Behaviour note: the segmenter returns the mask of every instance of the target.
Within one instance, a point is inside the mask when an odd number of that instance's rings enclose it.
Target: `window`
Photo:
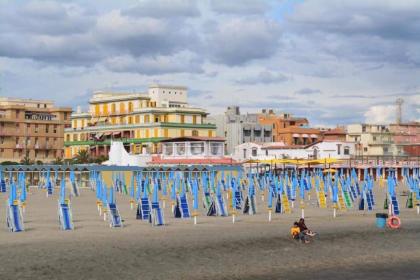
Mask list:
[[[197,116],[195,115],[193,115],[193,124],[196,124],[197,122]]]
[[[20,127],[19,123],[16,123],[15,128],[16,126],[16,132],[19,132],[19,127]]]
[[[247,150],[245,149],[243,149],[243,158],[246,158],[247,156]]]
[[[388,147],[384,147],[383,150],[384,153],[388,153]]]
[[[57,125],[54,125],[53,129],[53,133],[57,133]],[[84,125],[84,122],[81,124]]]
[[[245,129],[244,128],[243,133],[245,137],[250,137],[251,135],[251,130],[247,129]]]
[[[45,129],[45,133],[49,133],[49,126],[50,125],[46,124]]]
[[[37,104],[37,108],[40,108],[40,104]]]
[[[204,153],[204,144],[203,142],[200,142],[196,143],[191,143],[191,154],[194,155],[200,155]]]
[[[154,116],[154,122],[157,122],[155,123],[159,122],[159,117],[158,116]]]
[[[114,114],[115,114],[116,110],[116,105],[117,104],[113,103],[111,105],[111,113]]]
[[[349,155],[350,153],[350,148],[347,146],[345,146],[344,149],[344,155]]]
[[[38,133],[38,124],[35,124],[35,133]]]
[[[261,137],[261,130],[259,129],[255,129],[254,132],[254,136],[257,137]]]
[[[69,142],[70,140],[70,134],[67,134],[66,137],[66,141]]]
[[[252,148],[252,156],[255,157],[257,156],[257,148]]]
[[[19,137],[16,137],[15,142],[17,146],[19,143]]]
[[[364,147],[364,152],[367,152],[368,150],[368,148],[366,147]]]
[[[180,117],[180,122],[183,123],[185,122],[185,117],[186,116],[182,115]]]
[[[374,137],[373,135],[373,141],[376,141],[377,140],[375,135]]]
[[[145,115],[144,118],[144,123],[149,123],[150,119],[149,115]]]
[[[197,130],[193,130],[192,132],[192,136],[198,136],[198,134],[199,134]]]
[[[134,103],[130,102],[128,104],[128,111],[131,112],[133,111],[133,104]]]
[[[341,153],[341,144],[337,144],[337,154],[340,155]]]

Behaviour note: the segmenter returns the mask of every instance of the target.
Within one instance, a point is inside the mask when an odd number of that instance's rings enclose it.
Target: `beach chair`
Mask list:
[[[275,210],[275,213],[282,213],[282,206],[281,199],[281,195],[278,195],[277,198]]]
[[[123,225],[122,220],[117,207],[115,203],[109,203],[108,205],[109,219],[110,223],[110,227],[123,227]]]
[[[141,220],[142,220],[142,214],[141,203],[137,203],[136,218],[136,219]]]
[[[71,181],[72,191],[73,196],[77,197],[81,194],[79,194],[79,189],[78,185],[76,181]]]
[[[239,189],[238,191],[235,191],[236,207],[237,210],[241,210],[242,208],[242,193]]]
[[[180,202],[181,214],[182,218],[189,218],[191,217],[190,212],[189,206],[186,193],[185,195],[180,196]]]
[[[366,203],[367,209],[368,211],[372,211],[373,209],[373,199],[371,193],[372,192],[366,191],[365,193]]]
[[[216,207],[214,201],[212,201],[209,207],[207,212],[207,216],[216,216]]]
[[[1,179],[3,180],[0,180],[0,192],[4,193],[7,192],[7,189],[5,180]]]
[[[395,216],[399,215],[400,213],[398,201],[396,196],[394,195],[395,196],[391,196],[392,211]]]
[[[58,203],[58,216],[60,227],[63,230],[73,230],[74,228],[72,220],[72,213],[70,204],[67,200],[65,203],[60,203],[60,200]]]
[[[22,214],[21,209],[17,200],[16,200],[11,204],[7,203],[6,220],[7,225],[8,229],[12,232],[17,232],[24,231],[23,217]]]
[[[203,205],[205,209],[209,209],[210,206],[212,202],[212,200],[209,192],[205,192],[203,198]]]
[[[142,219],[148,221],[150,217],[150,202],[148,197],[143,197],[145,198],[141,198],[141,209]]]
[[[47,191],[47,196],[49,196],[53,194],[53,186],[51,181],[48,181],[46,185]]]
[[[227,216],[227,213],[224,201],[222,194],[220,194],[216,196],[216,211],[218,216]]]
[[[249,199],[250,205],[250,209],[249,214],[251,215],[255,215],[257,213],[256,209],[256,205],[255,196],[253,195],[251,195]]]
[[[162,209],[159,207],[157,208],[152,208],[151,217],[151,221],[153,226],[162,226],[165,224],[164,221],[164,217]]]
[[[243,214],[249,214],[250,205],[248,204],[250,204],[249,201],[249,196],[247,196],[245,200],[244,205]]]
[[[181,218],[182,216],[179,204],[179,201],[177,197],[176,201],[176,205],[175,203],[173,211],[174,217],[175,218]]]

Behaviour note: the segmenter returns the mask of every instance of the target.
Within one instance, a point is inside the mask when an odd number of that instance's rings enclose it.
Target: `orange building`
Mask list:
[[[274,142],[284,142],[285,145],[307,145],[322,140],[322,135],[320,130],[312,128],[307,127],[309,123],[306,118],[301,118],[293,117],[289,114],[281,114],[279,115],[275,114],[273,110],[263,110],[261,114],[259,114],[258,121],[261,125],[271,125],[273,128],[273,136]]]

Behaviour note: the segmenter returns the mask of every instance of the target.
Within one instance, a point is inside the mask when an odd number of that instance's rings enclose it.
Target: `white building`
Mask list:
[[[284,159],[316,159],[325,158],[348,159],[355,153],[355,144],[351,142],[341,141],[324,140],[307,146],[286,146],[283,142],[265,143],[246,143],[236,146],[232,158],[238,161],[255,160]]]

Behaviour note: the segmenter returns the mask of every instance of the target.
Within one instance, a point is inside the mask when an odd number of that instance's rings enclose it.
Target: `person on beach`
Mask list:
[[[294,240],[300,240],[305,243],[309,243],[309,241],[306,235],[302,232],[300,230],[298,222],[294,222],[294,224],[291,229],[291,234]]]
[[[306,235],[308,235],[312,237],[316,235],[316,233],[308,229],[305,223],[304,218],[301,218],[298,223],[298,224],[300,231],[301,232]]]

